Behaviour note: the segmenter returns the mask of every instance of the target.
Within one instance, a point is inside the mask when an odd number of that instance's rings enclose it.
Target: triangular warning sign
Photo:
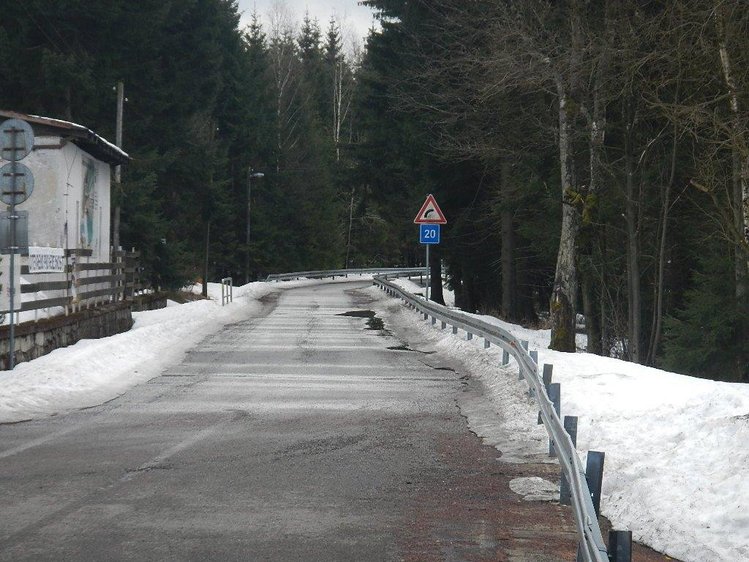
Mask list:
[[[447,221],[436,201],[433,195],[429,194],[426,199],[420,210],[414,219],[414,223],[419,224],[446,224]]]

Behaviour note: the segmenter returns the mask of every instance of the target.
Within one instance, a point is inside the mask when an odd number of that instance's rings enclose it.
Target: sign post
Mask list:
[[[16,205],[22,203],[31,195],[34,185],[34,178],[30,169],[17,161],[24,159],[32,151],[34,143],[33,131],[30,125],[24,121],[17,119],[10,119],[3,122],[0,126],[0,156],[11,162],[0,168],[0,199],[8,205],[10,224],[10,244],[8,249],[10,254],[9,287],[9,304],[10,318],[9,341],[9,369],[13,370],[15,363],[14,335],[15,311],[16,273],[15,256],[19,249],[17,242],[17,222],[20,218],[16,211]]]
[[[430,264],[429,257],[431,245],[440,243],[441,234],[440,229],[440,225],[448,223],[433,195],[429,194],[414,220],[415,223],[420,225],[420,243],[426,245],[426,263],[427,273],[425,297],[429,301],[430,277]]]

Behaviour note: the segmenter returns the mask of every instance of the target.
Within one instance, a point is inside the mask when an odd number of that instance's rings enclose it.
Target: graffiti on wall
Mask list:
[[[83,159],[84,174],[83,189],[80,229],[80,242],[81,248],[94,249],[96,230],[94,225],[97,205],[96,188],[96,168],[93,160]]]

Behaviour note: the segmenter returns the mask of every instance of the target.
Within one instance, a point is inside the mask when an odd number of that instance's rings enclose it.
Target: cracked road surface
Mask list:
[[[575,560],[575,537],[570,511],[550,502],[525,502],[509,489],[509,480],[519,476],[558,477],[554,465],[512,465],[498,461],[499,453],[470,432],[456,404],[465,387],[464,375],[437,356],[415,352],[382,330],[367,311],[367,298],[356,290],[369,286],[366,282],[317,285],[281,291],[266,301],[263,315],[221,329],[159,377],[102,406],[38,421],[0,427],[0,560],[358,560]]]

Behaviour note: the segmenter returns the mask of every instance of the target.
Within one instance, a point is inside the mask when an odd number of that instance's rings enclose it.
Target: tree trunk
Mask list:
[[[738,90],[733,73],[731,58],[728,51],[728,42],[725,19],[721,6],[716,6],[716,24],[719,41],[719,53],[724,80],[728,89],[731,111],[733,115],[731,144],[733,163],[732,191],[731,195],[733,212],[734,227],[736,231],[736,240],[734,261],[736,306],[745,314],[739,314],[737,339],[743,342],[749,341],[749,322],[746,318],[749,307],[749,150],[740,112]],[[737,372],[742,379],[749,379],[749,353],[745,351],[737,356]]]
[[[210,237],[210,221],[206,221],[205,240],[205,248],[204,263],[203,280],[202,289],[201,293],[204,298],[208,298],[208,292],[207,288],[209,276],[209,259]]]
[[[587,263],[580,266],[580,275],[582,286],[583,307],[588,342],[587,351],[596,354],[603,354],[601,324],[595,298],[595,283],[596,279],[593,262],[596,251],[600,251],[600,228],[593,219],[597,212],[597,201],[601,186],[604,143],[607,124],[603,87],[608,71],[608,50],[604,47],[600,55],[595,75],[593,91],[593,110],[589,122],[589,184],[584,208],[583,223],[590,233],[587,237],[588,254]],[[605,21],[607,29],[609,19]]]
[[[348,234],[347,238],[346,255],[345,261],[344,268],[348,269],[351,265],[350,260],[350,255],[352,235],[353,213],[354,204],[355,188],[352,188],[351,195],[349,214]]]
[[[430,290],[429,292],[430,300],[442,305],[445,305],[443,293],[442,278],[441,261],[440,252],[437,245],[433,245],[430,252],[429,266],[430,270]]]
[[[631,131],[634,125],[634,116],[631,115],[628,124],[628,130],[625,140],[625,151],[624,158],[625,168],[626,202],[627,258],[628,300],[628,347],[630,360],[637,363],[641,362],[640,344],[642,331],[641,326],[641,297],[639,251],[639,195],[635,188],[634,167],[631,142]]]
[[[559,108],[559,124],[558,141],[562,195],[562,223],[555,275],[550,306],[551,336],[550,349],[572,352],[576,351],[575,329],[576,321],[578,282],[577,262],[578,252],[577,244],[581,225],[581,211],[583,195],[577,181],[575,166],[573,133],[579,104],[582,98],[580,94],[582,61],[584,46],[584,37],[582,21],[583,6],[581,0],[571,1],[569,14],[571,47],[569,68],[564,72],[568,74],[566,83],[563,74],[555,77]]]
[[[596,306],[597,302],[594,290],[594,276],[592,271],[588,268],[581,271],[581,276],[583,307],[583,311],[585,318],[585,324],[587,336],[587,352],[599,355],[602,355],[602,343],[599,313]]]
[[[451,263],[449,267],[451,285],[454,293],[455,301],[455,306],[462,310],[466,310],[465,305],[465,292],[462,277],[462,271],[457,263]]]
[[[724,81],[728,89],[731,111],[733,115],[731,147],[733,152],[733,181],[732,198],[735,226],[738,236],[735,260],[735,275],[736,279],[735,294],[738,302],[742,302],[749,292],[749,158],[747,145],[741,121],[738,92],[733,73],[731,60],[727,45],[727,36],[724,17],[719,5],[716,10],[716,24],[719,41],[719,54]]]
[[[668,222],[671,203],[671,190],[675,180],[677,148],[677,132],[676,125],[674,125],[673,141],[671,157],[671,167],[668,181],[665,187],[663,196],[661,221],[659,227],[659,241],[657,257],[657,271],[654,289],[654,301],[650,340],[647,355],[646,364],[655,366],[655,362],[662,334],[663,300],[664,292],[664,282],[666,258],[666,246],[668,230]]]
[[[517,320],[517,311],[515,289],[515,241],[513,219],[513,213],[509,208],[508,203],[511,197],[510,178],[510,163],[505,157],[501,164],[501,171],[500,188],[502,211],[500,215],[501,231],[501,312],[503,317],[509,321]]]
[[[571,128],[567,95],[563,85],[558,80],[559,104],[559,151],[562,186],[562,222],[554,283],[550,305],[551,337],[550,348],[559,351],[575,351],[575,324],[577,285],[578,281],[576,264],[577,254],[577,239],[581,222],[581,217],[578,207],[580,193],[577,190],[574,168],[573,150],[570,132]]]

